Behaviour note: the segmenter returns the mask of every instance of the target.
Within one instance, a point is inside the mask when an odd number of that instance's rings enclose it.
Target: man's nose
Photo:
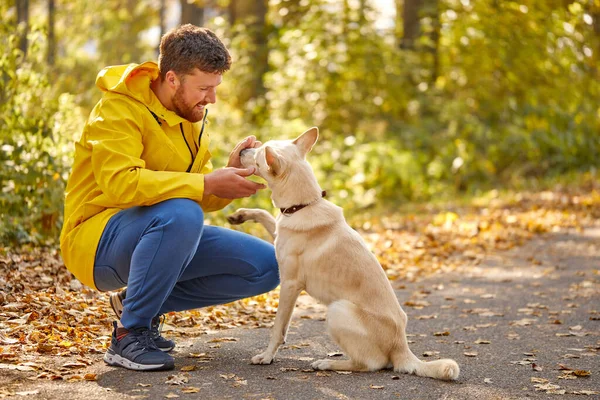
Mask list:
[[[216,101],[216,90],[217,89],[213,88],[209,90],[206,96],[206,102],[212,104],[214,104]]]

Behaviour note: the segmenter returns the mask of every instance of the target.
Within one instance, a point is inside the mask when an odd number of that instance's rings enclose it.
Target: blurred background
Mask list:
[[[230,49],[234,62],[219,89],[217,105],[212,105],[209,116],[215,167],[223,166],[234,143],[253,133],[261,140],[294,137],[313,125],[320,127],[321,137],[309,159],[330,199],[345,209],[347,215],[394,210],[407,202],[420,203],[484,194],[491,191],[536,189],[559,182],[596,181],[600,156],[600,0],[172,0],[18,0],[0,0],[0,187],[0,239],[3,245],[22,243],[56,244],[61,227],[64,190],[71,166],[74,147],[88,115],[102,93],[94,86],[96,75],[104,66],[156,60],[160,35],[183,22],[212,28]],[[238,206],[258,206],[272,210],[267,190],[253,198],[234,202],[225,212],[210,215],[213,222],[223,222],[223,216]]]

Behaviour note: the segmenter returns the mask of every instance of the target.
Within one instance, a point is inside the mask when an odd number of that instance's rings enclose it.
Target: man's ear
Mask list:
[[[177,89],[179,86],[181,82],[179,77],[174,71],[170,70],[165,74],[165,79],[169,87],[173,89]]]
[[[268,167],[268,171],[274,175],[278,175],[281,170],[281,161],[278,154],[271,147],[267,146],[265,148],[265,160]]]
[[[303,157],[310,151],[316,142],[319,136],[319,132],[317,127],[313,127],[308,130],[295,139],[293,143],[298,146]]]

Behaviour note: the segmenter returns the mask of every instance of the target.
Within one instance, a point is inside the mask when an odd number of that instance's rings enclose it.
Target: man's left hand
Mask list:
[[[247,148],[257,148],[261,146],[262,142],[258,141],[254,135],[247,137],[236,145],[232,152],[230,153],[229,160],[227,166],[228,167],[240,168],[244,168],[241,163],[240,156],[241,151]]]

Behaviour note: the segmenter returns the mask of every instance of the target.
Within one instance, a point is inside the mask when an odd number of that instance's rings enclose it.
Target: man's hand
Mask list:
[[[255,136],[249,136],[237,144],[230,154],[228,164],[227,162],[227,167],[243,168],[240,159],[240,153],[243,149],[250,148],[258,148],[263,144],[257,140]]]
[[[251,176],[255,171],[254,167],[244,169],[229,167],[225,168],[216,170],[204,176],[204,195],[214,195],[221,198],[234,199],[251,196],[261,189],[265,188],[265,185],[253,182],[245,178]]]

